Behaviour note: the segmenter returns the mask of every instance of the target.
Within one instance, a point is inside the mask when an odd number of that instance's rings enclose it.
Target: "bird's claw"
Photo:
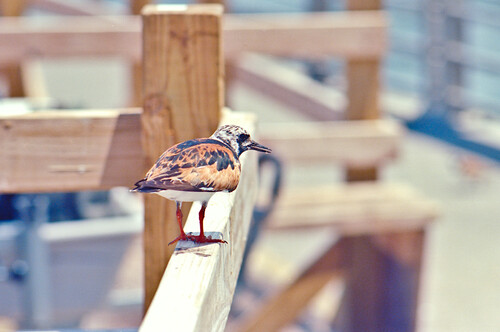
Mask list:
[[[184,234],[182,234],[168,244],[169,245],[173,244],[179,241],[191,241],[193,242],[202,244],[203,243],[227,243],[227,241],[220,239],[215,239],[210,236],[200,235]]]

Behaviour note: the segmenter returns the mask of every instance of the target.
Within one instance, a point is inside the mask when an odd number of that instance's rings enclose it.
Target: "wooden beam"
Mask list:
[[[4,16],[18,16],[22,15],[22,14],[25,9],[27,0],[0,0],[0,14]]]
[[[129,0],[130,13],[134,15],[139,15],[144,7],[152,2],[151,0]]]
[[[143,75],[142,64],[141,62],[134,62],[131,67],[132,85],[132,97],[129,102],[131,106],[141,105],[143,100],[142,93],[142,89],[143,85],[142,80]],[[139,15],[143,7],[149,4],[152,0],[130,0],[129,7],[130,5],[130,10],[131,14],[135,15]]]
[[[37,9],[41,9],[50,12],[51,14],[66,15],[105,15],[108,13],[113,13],[116,15],[117,11],[117,4],[110,5],[108,2],[102,1],[92,1],[78,2],[63,0],[29,0],[30,8],[36,7]],[[121,6],[118,10],[120,12],[125,12]]]
[[[291,189],[282,192],[276,208],[270,217],[268,227],[273,229],[290,228],[329,227],[333,228],[341,235],[365,235],[414,230],[420,230],[436,218],[438,214],[436,205],[407,186],[396,184],[364,183],[359,183],[341,186],[326,185],[322,187]]]
[[[250,152],[241,156],[242,172],[238,188],[231,194],[217,193],[210,201],[206,211],[205,230],[216,236],[221,236],[229,242],[226,244],[214,244],[201,246],[183,242],[179,243],[165,271],[160,284],[139,331],[223,331],[227,320],[240,268],[253,209],[257,193],[257,154]],[[253,136],[255,121],[247,114],[230,114],[223,119],[223,123],[232,123],[244,126]],[[184,229],[188,232],[199,232],[198,212],[201,205],[194,203]]]
[[[30,100],[37,100],[41,102],[48,101],[50,97],[47,86],[42,63],[38,60],[33,59],[31,60],[24,61],[21,67],[21,71],[22,83],[25,96]]]
[[[403,131],[402,125],[390,120],[367,120],[363,121],[306,122],[294,123],[282,123],[264,124],[260,126],[260,135],[263,142],[272,148],[281,159],[286,162],[305,163],[309,164],[316,163],[337,164],[354,167],[371,167],[383,165],[396,157]]]
[[[8,97],[24,97],[25,95],[22,79],[22,70],[20,65],[11,63],[0,67],[0,78],[5,79],[8,84]]]
[[[214,132],[218,125],[224,97],[221,25],[222,5],[166,6],[147,5],[143,10],[143,30],[144,110],[141,118],[143,131],[142,140],[149,168],[165,150],[176,143],[198,137],[208,137]],[[175,216],[175,203],[155,195],[147,195],[145,199],[145,225],[144,234],[145,256],[145,309],[147,309],[155,293],[170,257],[175,247],[167,244],[177,237],[179,232]]]
[[[144,162],[140,141],[140,109],[124,110],[60,111],[37,113],[16,116],[0,115],[0,192],[5,193],[64,191],[87,190],[101,190],[117,186],[129,186],[141,176],[144,169]]]
[[[379,236],[357,236],[347,238],[348,246],[346,261],[349,277],[345,294],[345,309],[349,319],[341,318],[335,328],[344,331],[416,331],[416,323],[422,262],[424,254],[424,239],[425,229],[389,233]],[[402,248],[411,254],[404,258],[398,254]],[[361,315],[354,314],[362,311]]]
[[[113,186],[129,186],[142,175],[145,165],[140,144],[141,127],[140,122],[140,108],[127,110],[77,111],[55,111],[15,116],[0,116],[0,161],[3,172],[0,173],[0,192],[26,192],[104,189]],[[261,125],[261,138],[287,161],[319,161],[339,162],[346,165],[380,165],[393,158],[397,152],[402,129],[397,123],[387,120],[363,121],[310,123],[286,123]],[[34,158],[38,161],[36,165],[29,161]],[[60,151],[71,151],[71,154],[60,153]],[[316,147],[327,153],[320,153]],[[116,172],[111,169],[117,167]]]
[[[348,103],[345,118],[349,120],[358,120],[375,119],[380,118],[379,100],[380,90],[380,79],[379,75],[380,63],[380,58],[363,59],[359,58],[349,58],[346,65],[347,85],[347,95]],[[349,181],[363,181],[374,180],[379,176],[376,168],[348,168],[346,171],[346,179]],[[381,0],[348,0],[346,3],[347,9],[354,13],[359,11],[372,10],[374,11],[382,9]]]
[[[295,320],[315,295],[317,295],[328,283],[334,279],[342,279],[343,275],[345,248],[344,240],[333,239],[332,243],[318,258],[314,259],[312,264],[308,267],[292,282],[282,290],[275,295],[265,300],[264,304],[257,307],[233,329],[238,332],[265,331],[278,331]]]
[[[351,13],[278,14],[229,14],[224,16],[223,34],[225,55],[229,57],[237,57],[245,52],[258,52],[277,55],[313,59],[335,56],[368,59],[381,57],[387,47],[386,27],[388,22],[382,12],[370,11]],[[18,18],[1,18],[0,23],[0,45],[9,45],[0,51],[0,63],[17,63],[24,57],[36,55],[48,57],[79,56],[120,56],[140,61],[141,57],[141,27],[139,18],[131,16],[111,17],[83,17],[59,17],[48,20],[34,20],[28,17]]]
[[[376,58],[381,56],[385,51],[387,45],[386,32],[387,22],[385,16],[382,12],[369,12],[352,13],[342,12],[295,14],[228,15],[224,18],[227,22],[224,38],[227,57],[237,56],[246,51],[284,56],[312,59],[319,59],[334,56],[353,58]]]
[[[141,61],[141,48],[140,21],[138,17],[123,16],[119,17],[97,17],[79,16],[71,17],[65,16],[63,17],[55,17],[49,20],[35,20],[31,17],[5,18],[0,19],[0,45],[9,45],[3,48],[0,57],[0,64],[7,63],[19,63],[23,58],[36,56],[53,57],[78,56],[120,56]]]
[[[0,77],[3,77],[8,82],[9,90],[8,92],[10,97],[23,97],[24,93],[23,86],[21,78],[21,68],[19,63],[14,63],[0,68]],[[26,5],[26,0],[0,0],[0,14],[4,16],[11,17],[21,16],[25,9]],[[6,46],[2,48],[7,48],[11,46]]]
[[[342,119],[346,103],[346,99],[341,93],[314,80],[305,74],[295,69],[289,68],[281,63],[268,57],[253,55],[245,55],[234,64],[234,73],[235,79],[249,87],[289,107],[291,111],[296,111],[314,120],[323,121],[329,121]]]

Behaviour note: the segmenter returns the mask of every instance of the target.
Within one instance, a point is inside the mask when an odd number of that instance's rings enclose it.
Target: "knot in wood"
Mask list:
[[[149,95],[145,98],[144,105],[144,111],[153,114],[159,113],[163,108],[164,110],[164,104],[163,99],[161,94],[157,93]]]
[[[12,127],[12,123],[9,121],[1,121],[1,127],[5,130],[10,130]]]

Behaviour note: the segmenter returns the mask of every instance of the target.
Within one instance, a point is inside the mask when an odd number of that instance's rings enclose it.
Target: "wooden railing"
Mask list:
[[[377,172],[376,167],[395,155],[400,129],[396,124],[378,121],[378,72],[381,59],[387,46],[385,15],[380,10],[380,0],[365,1],[349,0],[351,12],[297,15],[226,15],[222,23],[222,7],[213,5],[179,7],[147,6],[143,12],[143,37],[140,33],[141,25],[138,17],[81,17],[63,18],[38,24],[27,18],[0,19],[0,45],[13,45],[0,53],[0,64],[9,64],[33,57],[91,56],[114,55],[136,60],[143,58],[143,109],[37,113],[23,116],[0,117],[0,192],[11,192],[102,189],[120,185],[129,186],[143,174],[165,148],[179,141],[210,135],[219,123],[238,122],[253,132],[255,119],[230,113],[222,116],[224,93],[223,54],[233,59],[247,51],[315,59],[331,56],[347,58],[346,119],[362,122],[314,124],[310,137],[291,135],[284,141],[274,126],[264,134],[284,151],[283,156],[294,157],[289,148],[300,141],[310,147],[325,141],[335,140],[337,145],[328,143],[330,161],[335,154],[344,162],[348,180],[375,180]],[[145,200],[145,308],[147,312],[141,330],[180,330],[184,331],[223,330],[226,321],[237,277],[255,194],[255,154],[243,157],[244,170],[238,191],[230,195],[216,195],[207,210],[207,230],[223,233],[229,244],[175,250],[167,243],[177,236],[174,205],[162,198],[147,196]],[[380,252],[380,239],[371,239],[369,230],[356,228],[356,232],[364,237],[337,242],[283,293],[270,303],[270,311],[293,307],[293,313],[274,321],[265,312],[246,326],[258,330],[258,322],[264,322],[262,326],[281,326],[292,319],[315,293],[334,276],[346,249],[359,253],[349,265],[353,276],[349,284],[352,298],[349,304],[351,331],[384,325],[375,306],[383,288],[358,276],[367,262],[379,269],[380,256],[375,260],[370,252]],[[304,109],[321,106],[312,116],[316,119],[334,119],[335,99],[330,105],[292,85],[285,89]],[[266,82],[281,90],[279,82],[251,66],[243,69],[257,82]],[[390,238],[400,244],[382,250],[398,256],[406,241],[396,235]],[[195,212],[188,219],[185,229],[197,231]],[[300,295],[300,302],[288,301],[289,307],[281,305],[290,294]],[[424,223],[418,223],[415,239],[422,240]],[[356,144],[362,148],[353,154],[344,144]],[[368,318],[359,324],[352,320],[363,315]],[[284,136],[295,129],[279,127]],[[313,135],[319,127],[325,135]],[[369,295],[365,289],[374,289]]]
[[[382,12],[374,11],[361,12],[322,13],[310,14],[225,14],[222,29],[224,44],[224,55],[229,58],[236,57],[246,52],[252,52],[309,58],[325,58],[329,56],[338,56],[350,58],[367,58],[380,57],[387,48],[386,26],[388,21]],[[0,19],[0,45],[10,45],[0,53],[0,64],[17,63],[25,58],[36,57],[101,56],[119,56],[140,62],[141,56],[141,22],[139,16],[100,17],[79,16],[71,17],[63,16],[37,22],[28,17],[10,17]]]
[[[147,169],[165,149],[179,141],[199,137],[207,137],[222,123],[237,123],[254,134],[256,118],[248,114],[223,111],[223,66],[221,42],[221,27],[222,7],[215,5],[198,5],[179,8],[150,6],[144,9],[144,105],[143,109],[36,112],[19,116],[0,115],[0,193],[11,193],[105,189],[115,186],[130,186],[144,175]],[[242,158],[243,170],[238,188],[234,193],[215,195],[207,210],[206,231],[220,232],[229,243],[224,245],[213,245],[187,249],[177,246],[171,265],[164,271],[176,246],[167,245],[177,234],[173,203],[159,197],[146,196],[144,237],[145,247],[145,310],[154,298],[154,307],[148,312],[144,329],[150,331],[152,326],[163,331],[166,325],[186,331],[186,320],[191,325],[191,330],[201,330],[207,326],[224,327],[236,283],[256,194],[256,155],[250,153]],[[162,307],[166,300],[179,309],[165,316]],[[186,230],[197,230],[194,216],[190,216]],[[160,292],[156,294],[161,279],[163,285]],[[185,320],[180,311],[189,315],[190,319]],[[186,293],[189,299],[180,306],[178,301],[186,300]]]

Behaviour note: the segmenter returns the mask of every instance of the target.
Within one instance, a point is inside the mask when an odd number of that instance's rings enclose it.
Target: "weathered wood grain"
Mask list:
[[[0,14],[4,16],[20,16],[25,9],[26,7],[26,0],[0,0]]]
[[[381,166],[393,160],[397,154],[404,129],[397,122],[389,120],[363,120],[358,121],[309,122],[291,123],[280,123],[264,124],[260,126],[260,136],[262,141],[274,150],[276,154],[285,162],[304,163],[324,163],[337,164],[346,166],[365,167]]]
[[[413,230],[419,231],[436,218],[438,214],[436,205],[407,186],[398,184],[388,184],[372,182],[337,186],[331,185],[326,185],[322,187],[305,188],[284,190],[274,212],[270,217],[269,228],[331,227],[335,229],[339,235],[362,235],[390,233]]]
[[[147,159],[147,170],[165,150],[176,143],[199,137],[209,137],[218,127],[224,96],[222,46],[221,28],[222,6],[217,5],[169,6],[146,5],[143,9],[143,94],[142,135],[143,149]],[[147,309],[154,295],[174,248],[167,244],[180,234],[175,216],[175,203],[156,195],[145,195],[145,218],[144,239],[145,261],[145,309]],[[190,206],[185,203],[185,209]]]
[[[323,121],[328,121],[339,120],[344,117],[343,113],[346,103],[346,99],[341,92],[335,90],[310,78],[307,74],[283,65],[282,61],[272,59],[272,58],[254,54],[241,56],[235,63],[233,72],[236,80],[257,91],[288,107],[293,112],[297,112],[306,116],[312,120]]]
[[[198,246],[183,242],[177,244],[177,248],[170,260],[151,304],[139,331],[223,331],[227,320],[239,272],[249,226],[257,192],[257,152],[247,152],[241,156],[242,172],[238,188],[232,193],[218,193],[210,200],[206,211],[205,224],[205,231],[214,236],[221,236],[229,243]],[[253,136],[255,121],[251,116],[239,114],[229,114],[223,119],[223,123],[231,123],[244,126]],[[201,205],[194,203],[185,226],[187,232],[199,232],[198,212]]]
[[[66,191],[107,189],[116,186],[130,186],[141,176],[144,169],[144,160],[141,146],[140,109],[135,109],[123,110],[63,111],[42,112],[15,116],[0,115],[0,192],[4,193]]]
[[[387,39],[386,35],[387,19],[382,12],[370,11],[368,12],[345,13],[287,14],[228,14],[224,16],[223,30],[224,52],[227,57],[236,57],[245,52],[253,52],[305,58],[323,58],[333,56],[368,59],[381,56],[387,48]],[[136,61],[141,61],[141,18],[133,16],[95,17],[76,16],[74,17],[59,17],[48,20],[35,20],[29,17],[13,18],[1,18],[0,23],[0,45],[9,45],[0,51],[0,63],[17,63],[23,58],[36,56],[51,57],[78,56],[120,56]]]

